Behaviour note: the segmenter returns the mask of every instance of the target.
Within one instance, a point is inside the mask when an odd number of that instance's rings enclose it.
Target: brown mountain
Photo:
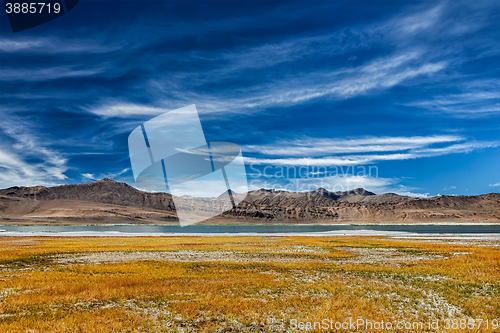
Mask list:
[[[357,189],[345,192],[330,192],[322,188],[309,192],[289,192],[264,189],[250,192],[237,207],[204,223],[373,223],[450,222],[500,222],[500,194],[494,193],[477,196],[444,196],[422,199],[389,193],[377,195],[363,189]],[[104,179],[93,183],[50,187],[16,187],[0,190],[0,223],[146,223],[151,224],[178,223],[171,194],[142,192],[126,184]],[[200,201],[209,207],[210,199],[204,199]]]
[[[140,191],[126,184],[107,179],[103,179],[94,183],[51,187],[38,186],[32,187],[16,187],[0,190],[0,215],[4,221],[23,222],[73,222],[77,223],[100,222],[125,223],[133,221],[138,223],[154,221],[158,222],[177,221],[175,210],[171,196],[164,193],[152,193]]]

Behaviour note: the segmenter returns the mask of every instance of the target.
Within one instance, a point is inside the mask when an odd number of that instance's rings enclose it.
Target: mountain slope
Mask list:
[[[174,210],[173,202],[170,194],[160,193],[152,193],[140,191],[124,183],[117,182],[106,178],[93,183],[74,185],[67,185],[52,187],[37,186],[33,187],[16,187],[0,190],[0,196],[15,197],[34,200],[73,200],[94,202],[137,207],[144,207],[162,210]]]

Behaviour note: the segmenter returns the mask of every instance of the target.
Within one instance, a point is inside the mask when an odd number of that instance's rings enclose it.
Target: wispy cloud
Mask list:
[[[302,155],[305,157],[262,158],[247,157],[246,162],[252,164],[286,165],[295,166],[305,165],[312,166],[328,166],[341,165],[345,166],[366,164],[383,161],[390,161],[405,160],[459,153],[467,153],[479,149],[499,147],[500,143],[496,142],[473,142],[453,143],[464,139],[458,137],[450,136],[435,137],[385,138],[373,138],[372,140],[380,144],[369,145],[369,139],[337,140],[319,139],[320,147],[313,146],[314,139],[307,139],[308,143],[306,147],[296,144],[285,146],[279,144],[271,146],[250,146],[250,151],[258,152],[264,155],[285,155],[293,156]],[[327,145],[321,146],[321,140],[335,144],[339,146],[328,147]],[[326,155],[335,153],[344,155],[336,156],[330,156],[315,158],[310,156]],[[431,147],[436,143],[447,144],[442,147]],[[373,152],[389,152],[385,154],[370,154]]]
[[[54,161],[45,160],[38,163],[29,162],[22,158],[14,152],[6,150],[5,147],[0,147],[0,187],[2,188],[16,185],[20,186],[49,185],[59,185],[66,177],[63,173],[66,169],[66,167],[60,163],[53,164]]]
[[[1,144],[7,166],[2,169],[4,179],[44,179],[48,182],[59,182],[64,174],[76,181],[101,178],[128,168],[126,135],[142,121],[170,110],[196,104],[208,135],[247,145],[242,150],[251,154],[248,163],[286,165],[354,165],[465,153],[499,145],[488,118],[498,115],[500,104],[497,56],[499,52],[497,6],[490,3],[458,0],[420,3],[394,2],[382,7],[318,2],[303,4],[272,2],[268,7],[248,10],[235,4],[228,7],[210,3],[210,9],[218,15],[178,15],[184,4],[164,4],[169,10],[166,17],[150,9],[146,20],[124,6],[118,20],[129,22],[129,14],[138,17],[136,21],[117,30],[106,21],[75,22],[75,29],[41,34],[0,37],[1,64],[0,73],[3,122],[10,122],[4,129],[18,124],[10,116],[16,114],[25,121],[23,130],[9,132]],[[396,181],[386,187],[402,192],[426,194],[427,189],[398,188]],[[347,133],[367,133],[364,137],[342,138]],[[351,18],[352,9],[360,13]],[[415,176],[411,167],[407,176]],[[118,176],[126,179],[129,172]],[[475,118],[472,126],[467,119]]]
[[[438,95],[431,99],[421,100],[402,104],[406,106],[422,108],[436,112],[444,112],[450,115],[468,117],[475,116],[497,115],[500,111],[500,80],[494,79],[488,80],[477,80],[474,82],[469,82],[465,84],[461,83],[460,87],[463,92],[458,94],[454,93],[446,95]]]
[[[204,112],[213,113],[240,113],[260,111],[272,107],[283,107],[301,104],[320,98],[346,99],[362,95],[374,90],[383,89],[388,89],[410,79],[424,75],[431,75],[445,68],[445,62],[427,63],[412,65],[413,60],[420,59],[423,55],[414,51],[400,55],[392,56],[377,60],[358,67],[333,71],[324,71],[307,73],[298,77],[266,84],[255,91],[249,90],[239,96],[234,97],[222,96],[218,99],[215,95],[203,93],[195,94],[171,89],[167,91],[171,98],[158,102],[162,105],[169,106],[173,109],[184,106],[194,100]],[[164,112],[164,108],[121,102],[106,102],[88,111],[102,116],[115,117],[128,117],[136,115],[154,115]]]
[[[15,69],[13,68],[0,70],[0,81],[49,81],[63,78],[80,77],[86,77],[104,73],[105,67],[84,68],[83,66],[58,66],[56,67],[50,67],[38,69]]]
[[[416,192],[421,189],[414,187],[410,187],[400,184],[399,185],[392,188],[390,188],[386,191],[384,192],[392,192],[397,194],[400,195],[413,197],[426,198],[430,196],[429,192],[424,193],[420,192]]]
[[[194,103],[205,113],[245,113],[258,112],[269,108],[293,106],[324,98],[341,100],[355,97],[379,90],[384,91],[412,79],[425,76],[430,76],[447,68],[447,61],[436,60],[432,52],[420,47],[408,47],[392,54],[376,57],[370,61],[354,64],[346,61],[333,66],[321,66],[317,68],[302,68],[293,75],[284,76],[273,74],[268,80],[249,86],[243,91],[233,89],[229,92],[222,90],[208,93],[198,88],[209,82],[222,84],[239,76],[248,76],[254,70],[268,70],[281,64],[308,61],[318,61],[324,57],[323,61],[330,64],[331,58],[337,55],[349,55],[353,52],[371,47],[373,43],[380,42],[395,30],[405,31],[405,38],[431,28],[438,20],[443,10],[443,4],[432,8],[413,13],[388,21],[345,28],[327,34],[295,37],[256,46],[244,47],[228,52],[191,51],[181,55],[185,62],[202,62],[209,65],[201,69],[202,76],[188,71],[178,70],[162,75],[155,74],[146,84],[148,90],[161,97],[151,104],[141,104],[128,100],[106,100],[88,110],[98,115],[112,117],[127,117],[141,115],[156,115],[162,112],[162,106],[173,109]]]
[[[111,103],[107,103],[96,108],[90,109],[89,111],[97,115],[109,117],[128,117],[140,115],[156,115],[164,113],[168,111],[168,109],[160,107],[147,106],[134,104],[130,103],[121,103],[119,102],[115,104]]]
[[[368,137],[352,139],[307,138],[298,140],[288,141],[280,141],[270,145],[248,145],[243,148],[245,152],[258,152],[265,155],[288,156],[318,156],[334,154],[365,153],[379,152],[400,151],[419,148],[439,143],[447,143],[465,141],[463,137],[451,135],[438,135],[434,136],[396,137]]]
[[[433,27],[437,23],[438,23],[443,11],[443,4],[439,4],[439,5],[419,13],[418,13],[405,17],[394,24],[398,26],[400,30],[408,34],[413,34],[416,32],[425,31]]]
[[[22,123],[0,121],[0,134],[3,138],[4,143],[0,145],[0,186],[21,185],[31,186],[34,185],[54,185],[59,184],[68,177],[64,173],[68,170],[67,163],[67,159],[59,151],[51,149],[41,144],[39,138],[29,132],[26,126]],[[9,146],[7,142],[13,143]]]
[[[0,38],[0,52],[5,53],[16,53],[39,54],[81,54],[106,53],[118,50],[126,43],[123,42],[113,42],[111,43],[100,40],[88,39],[87,40],[83,39],[63,39],[52,37],[20,37],[22,38],[17,37],[5,38],[7,37]]]
[[[117,180],[120,176],[129,171],[130,171],[130,168],[125,168],[116,172],[104,173],[97,174],[87,173],[82,173],[81,175],[84,179],[95,180],[100,180],[106,178]]]

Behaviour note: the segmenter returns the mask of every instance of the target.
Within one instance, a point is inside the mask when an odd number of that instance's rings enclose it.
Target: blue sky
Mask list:
[[[138,125],[168,110],[196,104],[207,141],[232,141],[242,147],[251,188],[269,187],[304,190],[321,186],[331,190],[344,190],[360,187],[379,193],[390,192],[421,196],[444,194],[473,195],[500,191],[500,7],[498,1],[269,1],[183,1],[82,1],[72,11],[51,22],[16,34],[12,33],[5,13],[1,13],[0,50],[0,187],[83,183],[108,177],[134,185],[126,138]]]

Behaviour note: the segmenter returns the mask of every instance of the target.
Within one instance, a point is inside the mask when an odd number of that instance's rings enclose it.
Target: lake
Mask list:
[[[258,234],[259,235],[333,235],[377,235],[420,234],[445,234],[449,235],[474,234],[500,234],[500,224],[390,224],[376,225],[372,224],[358,225],[351,224],[347,225],[195,225],[183,227],[172,225],[73,225],[61,226],[39,225],[34,226],[0,225],[0,236],[142,236],[153,235],[157,236],[166,235],[225,235],[229,236]]]

